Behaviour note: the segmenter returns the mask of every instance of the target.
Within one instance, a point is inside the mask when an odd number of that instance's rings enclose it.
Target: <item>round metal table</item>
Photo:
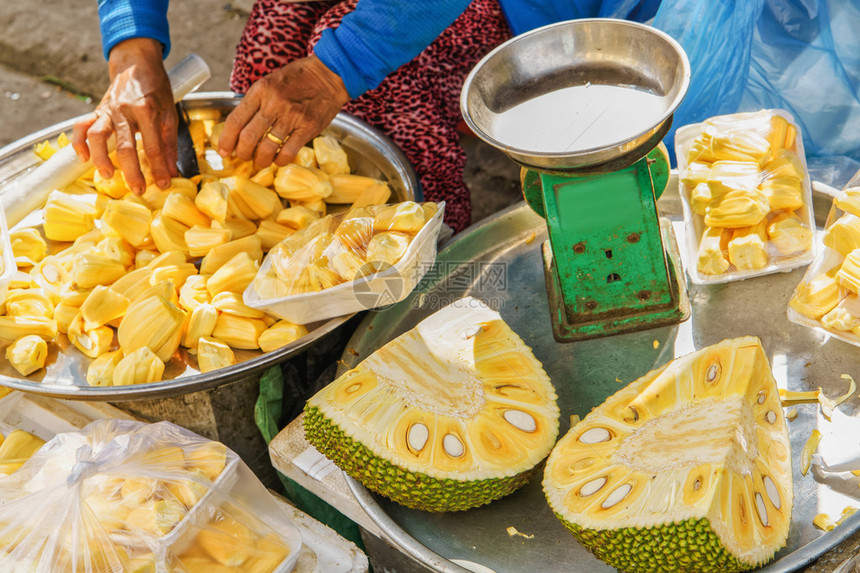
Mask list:
[[[453,300],[467,295],[486,300],[534,351],[557,388],[562,415],[560,436],[569,429],[569,414],[583,416],[626,383],[680,355],[727,338],[755,335],[761,338],[780,388],[810,390],[821,386],[829,397],[843,394],[846,388],[840,374],[858,375],[860,349],[787,321],[786,310],[788,299],[803,275],[803,269],[720,285],[688,285],[693,317],[682,324],[574,343],[557,343],[552,336],[540,251],[547,234],[544,221],[522,203],[474,225],[457,236],[438,254],[436,265],[409,298],[388,309],[368,315],[349,342],[344,368],[352,367],[376,349]],[[613,570],[586,551],[552,514],[541,491],[541,474],[516,493],[483,507],[463,512],[436,514],[407,509],[372,493],[351,479],[349,488],[372,519],[399,549],[432,571],[447,573],[468,571],[525,572],[599,573]],[[860,529],[860,512],[835,529],[826,533],[812,526],[813,517],[822,511],[838,518],[844,507],[860,505],[857,482],[838,490],[817,480],[812,472],[802,477],[796,460],[811,430],[823,422],[815,404],[798,406],[799,417],[788,425],[794,457],[794,505],[788,543],[762,571],[773,573],[800,569]],[[676,182],[671,184],[659,203],[661,215],[671,219],[680,245],[684,244],[684,229]],[[814,208],[822,224],[830,205],[830,196],[816,191]],[[856,396],[839,407],[845,413],[854,413],[860,401]],[[505,530],[512,525],[525,536],[510,535]]]

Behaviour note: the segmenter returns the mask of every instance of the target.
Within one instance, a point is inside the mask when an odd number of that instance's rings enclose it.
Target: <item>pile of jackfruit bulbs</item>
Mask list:
[[[701,131],[685,152],[687,164],[680,177],[693,215],[702,217],[704,229],[700,238],[696,255],[696,268],[702,275],[721,275],[734,272],[755,271],[810,252],[813,234],[809,219],[812,207],[806,204],[805,161],[798,151],[797,128],[782,115],[765,110],[761,112],[714,117],[702,123]]]
[[[51,442],[51,454],[39,453],[23,471],[0,482],[4,503],[0,518],[3,540],[0,563],[15,570],[106,571],[191,573],[221,571],[273,573],[297,547],[290,547],[287,539],[279,535],[272,524],[256,518],[246,498],[253,495],[244,473],[237,473],[238,458],[221,443],[201,439],[170,443],[167,432],[160,434],[159,425],[140,424],[141,429],[128,435],[112,434],[107,419],[98,430],[57,436],[63,440]],[[87,443],[94,449],[93,460],[82,464],[74,453]],[[62,489],[63,500],[53,500],[57,482],[75,486]],[[51,519],[51,512],[62,513],[62,519]],[[257,492],[267,493],[260,483]],[[30,512],[20,511],[26,505]],[[14,432],[5,443],[15,438]]]
[[[394,205],[354,207],[344,214],[330,215],[285,239],[269,252],[267,262],[254,280],[253,287],[260,299],[276,299],[297,294],[316,292],[384,270],[396,264],[403,258],[416,236],[438,212],[438,206],[431,202],[421,204],[409,201]]]
[[[832,262],[827,270],[809,273],[796,288],[789,302],[791,308],[808,319],[815,321],[832,330],[860,337],[860,188],[850,187],[841,192],[834,200],[835,208],[822,237],[825,249],[821,256]],[[813,268],[818,268],[814,262]]]
[[[10,237],[18,271],[14,274],[0,320],[0,343],[7,343],[6,359],[23,376],[38,373],[53,356],[49,343],[55,340],[61,350],[66,347],[63,334],[76,349],[91,359],[85,378],[93,386],[114,386],[155,382],[163,379],[166,362],[195,361],[201,373],[236,364],[235,349],[273,351],[308,334],[307,327],[276,318],[243,303],[242,293],[256,275],[265,254],[280,242],[325,216],[331,206],[352,205],[356,208],[385,204],[392,193],[386,182],[352,173],[345,149],[331,136],[321,135],[300,151],[293,164],[255,169],[252,162],[220,157],[215,150],[223,126],[219,110],[192,111],[190,128],[201,174],[193,179],[173,178],[167,190],[153,184],[145,154],[138,150],[147,186],[140,197],[130,191],[119,168],[109,180],[91,171],[65,189],[52,191],[44,207],[44,220],[12,231]],[[45,160],[68,141],[63,133],[56,141],[37,145],[36,153]]]

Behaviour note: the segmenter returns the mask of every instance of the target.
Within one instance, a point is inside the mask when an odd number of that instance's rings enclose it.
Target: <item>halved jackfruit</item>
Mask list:
[[[389,343],[311,398],[305,408],[304,428],[309,441],[344,470],[370,488],[406,506],[431,511],[456,511],[482,505],[508,494],[526,483],[554,443],[558,430],[559,411],[554,390],[540,363],[517,335],[504,322],[498,314],[471,297],[449,305]]]
[[[722,342],[682,357],[642,377],[607,399],[558,442],[547,460],[542,486],[553,511],[579,541],[604,562],[624,572],[699,572],[748,570],[767,562],[786,543],[793,500],[790,442],[778,392],[767,358],[757,337],[746,337]]]

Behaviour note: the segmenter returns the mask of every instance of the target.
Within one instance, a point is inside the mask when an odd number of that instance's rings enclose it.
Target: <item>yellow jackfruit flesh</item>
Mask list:
[[[384,185],[384,182],[374,178],[359,175],[347,174],[335,174],[329,176],[329,182],[331,183],[333,190],[332,194],[326,198],[328,203],[341,204],[353,204],[360,198],[365,191],[375,186]]]
[[[262,319],[241,317],[221,312],[212,333],[211,337],[237,349],[259,349],[259,336],[269,327]],[[200,350],[198,346],[198,354]]]
[[[320,170],[329,175],[350,173],[347,154],[338,141],[334,137],[322,135],[315,138],[312,143],[315,158]]]
[[[368,244],[366,257],[369,263],[382,263],[390,265],[394,265],[402,258],[409,246],[411,239],[408,235],[395,232],[382,232],[374,235]]]
[[[770,141],[754,132],[745,130],[735,130],[712,135],[711,140],[711,151],[714,157],[719,160],[753,161],[763,165],[771,153]]]
[[[9,232],[9,236],[14,257],[16,262],[19,267],[26,266],[33,266],[42,260],[47,254],[47,244],[38,229],[32,228],[25,228]]]
[[[232,349],[225,343],[209,337],[202,337],[198,339],[197,348],[197,353],[198,367],[202,373],[208,372],[236,364],[236,360]]]
[[[808,251],[812,245],[813,234],[811,230],[807,228],[796,214],[792,213],[781,213],[773,218],[768,225],[767,230],[769,241],[784,255]]]
[[[71,320],[67,333],[68,338],[77,349],[87,356],[94,358],[108,351],[113,343],[114,335],[114,330],[107,326],[99,326],[89,329],[85,328],[85,322],[81,312]]]
[[[210,337],[216,325],[219,314],[217,309],[212,305],[208,303],[204,303],[196,306],[191,313],[186,331],[183,340],[183,346],[193,350],[197,349],[198,340],[202,337]]]
[[[48,353],[47,343],[40,337],[32,334],[23,336],[15,341],[6,348],[6,359],[22,376],[26,376],[44,367]]]
[[[115,351],[103,353],[94,359],[87,368],[86,378],[87,382],[90,386],[109,386],[113,385],[113,374],[116,367],[123,358],[123,353],[121,349]]]
[[[56,320],[43,317],[30,317],[0,316],[0,341],[5,342],[13,342],[17,339],[30,334],[36,335],[48,341],[55,339],[58,333]]]
[[[130,356],[137,350],[144,347],[148,348],[158,356],[162,362],[168,361],[177,349],[182,335],[182,327],[185,319],[183,311],[168,300],[159,296],[153,296],[134,302],[130,305],[117,331],[118,341],[126,357]]]
[[[245,218],[252,219],[264,219],[281,210],[283,205],[277,193],[268,188],[258,184],[245,177],[235,176],[221,180],[228,187],[228,198],[236,201]]]
[[[700,273],[711,275],[717,275],[725,273],[729,268],[730,264],[727,257],[728,241],[731,236],[732,232],[724,229],[707,227],[704,232],[699,244],[697,255],[697,268]]]
[[[618,570],[676,572],[716,570],[736,572],[756,568],[769,561],[787,541],[793,504],[792,463],[789,437],[776,382],[758,338],[746,337],[718,343],[672,361],[668,365],[647,374],[611,396],[558,441],[545,465],[543,487],[551,508],[569,530],[593,554]]]
[[[152,212],[144,205],[128,201],[108,201],[102,219],[113,230],[132,245],[137,246],[143,245],[149,236],[152,219]]]
[[[195,199],[179,193],[171,193],[166,198],[161,210],[161,214],[171,218],[189,227],[196,225],[204,227],[208,227],[210,223],[210,218],[200,211],[195,204]]]
[[[729,261],[739,270],[756,270],[764,268],[769,263],[769,257],[766,246],[767,240],[767,234],[766,230],[767,220],[763,219],[757,226],[738,229],[734,229],[732,236],[728,244]]]
[[[824,326],[831,329],[848,332],[860,327],[860,298],[855,294],[848,294],[837,306],[822,317],[821,321]]]
[[[809,282],[802,282],[797,286],[789,303],[790,307],[802,315],[815,320],[819,319],[836,307],[844,294],[836,278],[839,267],[834,268],[818,275]]]
[[[769,211],[769,206],[767,200],[762,193],[756,190],[736,190],[728,193],[714,206],[710,208],[705,216],[705,224],[712,227],[733,228],[751,227],[759,224],[766,216]]]
[[[835,204],[842,210],[855,216],[860,217],[860,187],[853,187],[846,189],[835,198]],[[14,241],[13,243],[13,250],[14,248]]]
[[[301,229],[307,226],[313,221],[319,218],[315,212],[304,206],[297,206],[284,209],[279,212],[276,219],[277,223],[291,228],[296,230]]]
[[[47,238],[56,241],[73,241],[93,228],[97,211],[95,207],[87,202],[72,195],[54,190],[48,197],[44,209],[44,220],[43,229]]]
[[[846,256],[852,251],[860,247],[860,218],[851,214],[844,214],[827,227],[822,238],[823,244],[828,247],[836,251],[841,255]]]
[[[382,209],[374,218],[374,230],[378,232],[381,231],[394,231],[415,234],[422,228],[425,222],[425,216],[424,211],[420,204],[411,201],[407,201]]]
[[[209,277],[206,284],[206,288],[213,297],[219,293],[227,291],[241,293],[251,283],[259,268],[259,264],[245,252],[240,252],[230,259]]]
[[[99,285],[94,287],[80,308],[84,322],[84,328],[89,330],[106,324],[125,315],[129,305],[129,299],[123,295],[113,290],[109,287]]]
[[[32,288],[28,289],[13,290],[8,293],[5,303],[7,315],[17,317],[30,317],[53,318],[54,310],[53,298],[48,290],[41,288]]]
[[[842,287],[846,288],[855,293],[860,293],[860,248],[858,248],[848,254],[842,264],[836,275],[836,280]]]
[[[681,175],[680,180],[686,186],[691,189],[695,188],[698,184],[707,182],[710,176],[711,166],[709,163],[699,162],[691,162]]]
[[[225,221],[227,214],[227,205],[228,189],[226,185],[219,181],[214,181],[202,185],[200,191],[196,196],[194,201],[198,209],[213,220],[220,221]]]
[[[800,179],[791,177],[782,177],[778,178],[769,178],[762,182],[760,189],[767,198],[771,209],[775,210],[790,211],[802,208],[804,204],[802,192],[802,183]]]
[[[259,348],[265,352],[272,351],[298,340],[309,333],[305,326],[295,324],[285,320],[280,320],[265,331],[259,336],[258,340]]]
[[[165,215],[159,211],[154,216],[150,228],[150,233],[157,249],[163,253],[174,250],[182,252],[187,252],[188,248],[184,238],[186,232],[191,227],[171,217]]]
[[[212,275],[238,254],[243,252],[249,255],[250,258],[257,262],[261,261],[263,257],[263,253],[260,240],[254,235],[231,241],[222,245],[215,247],[205,256],[201,262],[199,272],[202,275]]]
[[[161,359],[147,347],[143,346],[121,358],[115,367],[112,376],[112,382],[114,386],[149,383],[158,381],[162,379],[165,365]]]
[[[280,197],[292,201],[310,201],[327,198],[332,194],[333,190],[332,186],[327,179],[325,174],[313,168],[304,167],[292,163],[279,168],[274,182],[274,189]]]
[[[717,196],[739,189],[755,189],[760,183],[759,163],[747,161],[716,161],[711,166],[707,180],[713,194]]]

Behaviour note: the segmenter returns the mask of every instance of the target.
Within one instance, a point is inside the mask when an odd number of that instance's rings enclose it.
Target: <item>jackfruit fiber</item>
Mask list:
[[[539,361],[496,312],[474,298],[464,298],[436,312],[411,330],[394,339],[311,398],[305,406],[304,429],[310,443],[363,485],[405,506],[430,511],[458,511],[482,505],[513,492],[527,482],[556,440],[559,414],[555,392]]]
[[[641,377],[607,399],[567,433],[554,448],[545,467],[543,488],[553,512],[586,548],[608,564],[626,573],[713,572],[744,571],[764,564],[786,543],[793,500],[790,444],[777,386],[758,338],[746,337],[722,342],[677,359]]]

